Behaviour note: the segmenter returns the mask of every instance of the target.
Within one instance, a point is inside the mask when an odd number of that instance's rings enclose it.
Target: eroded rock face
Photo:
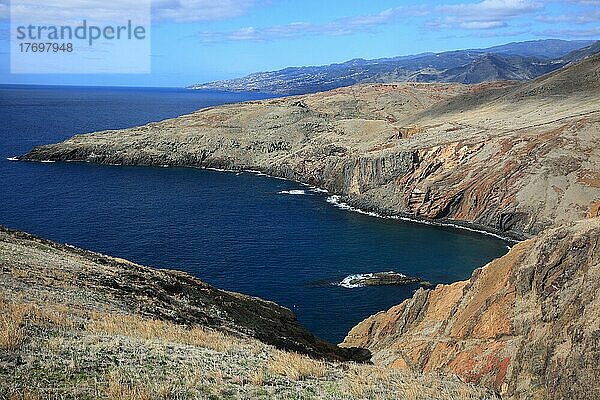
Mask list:
[[[585,396],[600,392],[600,225],[600,218],[593,218],[546,231],[535,238],[516,244],[508,254],[477,270],[469,281],[438,286],[432,291],[419,290],[412,298],[389,310],[372,316],[353,328],[342,345],[364,347],[372,351],[374,363],[395,367],[426,371],[442,371],[456,374],[468,381],[479,383],[516,398],[594,398]]]

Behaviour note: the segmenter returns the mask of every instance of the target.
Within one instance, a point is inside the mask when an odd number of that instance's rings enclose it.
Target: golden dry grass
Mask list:
[[[121,372],[114,370],[109,373],[107,377],[107,386],[105,392],[108,399],[113,400],[151,400],[153,396],[152,392],[147,386],[134,381],[135,380],[126,378]]]
[[[13,393],[7,396],[8,400],[42,400],[43,398],[41,395],[36,392],[29,390],[24,390],[24,391]]]
[[[43,326],[52,325],[61,329],[72,329],[76,323],[73,318],[73,311],[64,305],[47,304],[42,307],[31,303],[26,303],[21,300],[9,301],[5,297],[0,297],[0,348],[8,350],[16,350],[22,345],[25,339],[27,326]]]
[[[178,343],[199,346],[219,351],[227,351],[235,345],[235,340],[220,332],[207,330],[200,327],[193,327],[189,328],[164,321],[123,314],[114,314],[93,312],[90,317],[90,320],[86,327],[87,332],[98,334],[117,334],[150,340],[157,339]]]
[[[291,352],[276,351],[267,365],[269,372],[287,377],[292,380],[303,380],[309,378],[316,378],[325,376],[328,371],[328,367],[325,362],[312,359],[306,356]]]
[[[24,327],[26,317],[30,310],[30,308],[23,304],[16,304],[7,302],[4,298],[0,298],[0,348],[7,350],[16,350],[22,345],[25,339],[25,331]]]

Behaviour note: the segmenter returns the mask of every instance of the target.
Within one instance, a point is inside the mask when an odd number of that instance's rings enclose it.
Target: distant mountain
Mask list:
[[[440,53],[424,53],[416,55],[377,59],[373,60],[355,59],[342,63],[323,66],[291,67],[276,71],[255,73],[242,78],[191,85],[190,89],[206,89],[232,91],[257,91],[282,94],[302,94],[328,90],[360,83],[385,83],[406,81],[423,82],[450,82],[477,83],[494,80],[526,80],[534,78],[557,69],[594,51],[599,42],[587,41],[570,41],[550,39],[507,44],[484,49],[457,50]]]
[[[574,62],[578,61],[593,55],[600,53],[600,41],[596,41],[590,45],[573,51],[561,57],[560,60],[567,63]]]
[[[570,41],[554,39],[541,40],[521,42],[515,42],[492,47],[485,49],[485,52],[496,54],[507,54],[534,57],[545,59],[553,59],[558,58],[568,53],[590,45],[595,42],[584,40],[578,40]]]

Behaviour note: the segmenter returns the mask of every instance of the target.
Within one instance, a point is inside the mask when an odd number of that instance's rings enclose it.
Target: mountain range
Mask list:
[[[499,80],[529,80],[558,69],[574,61],[578,61],[600,50],[600,42],[580,40],[574,41],[547,39],[534,41],[518,42],[487,48],[450,51],[439,53],[424,53],[415,55],[369,60],[358,58],[343,63],[320,66],[290,67],[275,71],[254,73],[245,77],[192,85],[187,88],[194,89],[233,91],[255,91],[288,95],[319,92],[360,83],[427,82],[454,82],[471,84]]]

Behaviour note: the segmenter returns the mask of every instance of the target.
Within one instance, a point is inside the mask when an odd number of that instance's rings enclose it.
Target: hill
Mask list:
[[[314,354],[324,344],[300,328],[290,311],[267,301],[216,289],[184,273],[154,269],[129,262],[59,244],[0,227],[0,399],[109,399],[113,400],[238,398],[243,399],[286,399],[293,398],[340,399],[369,398],[375,395],[382,399],[410,398],[414,395],[443,400],[449,400],[466,394],[478,399],[495,399],[494,394],[452,378],[387,370],[370,365],[343,362],[334,354]],[[314,359],[290,350],[313,353]]]

